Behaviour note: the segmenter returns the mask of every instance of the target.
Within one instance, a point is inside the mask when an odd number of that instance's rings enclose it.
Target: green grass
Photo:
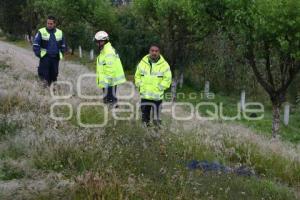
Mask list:
[[[6,180],[21,179],[25,177],[25,172],[22,168],[7,161],[3,161],[1,164],[0,169],[0,180]]]
[[[224,139],[224,145],[226,149],[231,149],[234,151],[226,156],[227,162],[240,163],[246,166],[249,166],[254,169],[256,173],[260,175],[261,177],[265,177],[272,180],[278,180],[286,183],[292,186],[295,185],[300,186],[300,166],[298,161],[294,160],[290,160],[282,156],[280,156],[275,152],[261,152],[261,150],[257,144],[249,142],[245,143],[239,143],[235,142],[232,138],[228,137]],[[226,154],[225,150],[223,154]]]
[[[37,116],[36,120],[27,125],[33,127],[33,140],[23,140],[22,131],[18,132],[18,127],[14,127],[14,123],[5,123],[1,125],[4,133],[0,154],[1,163],[0,172],[0,180],[25,179],[27,172],[25,168],[19,167],[8,161],[25,159],[30,165],[34,177],[43,179],[54,174],[59,174],[60,180],[68,180],[74,182],[72,186],[53,189],[50,183],[42,192],[36,192],[27,188],[22,190],[22,197],[29,199],[221,199],[272,199],[285,200],[296,199],[293,192],[299,185],[299,163],[288,159],[279,154],[262,151],[261,147],[252,142],[242,143],[230,138],[225,135],[221,138],[209,139],[201,132],[185,132],[181,130],[179,135],[163,129],[159,138],[151,131],[146,131],[137,121],[127,121],[115,123],[110,117],[109,124],[103,128],[85,129],[78,126],[75,113],[70,122],[62,122],[55,128],[51,128],[53,124],[46,124]],[[217,161],[227,166],[234,166],[242,163],[252,168],[257,172],[257,177],[243,177],[233,174],[205,173],[200,170],[189,170],[186,166],[190,160],[200,160]],[[99,107],[82,107],[81,121],[86,124],[102,123],[103,118],[103,110]],[[24,106],[24,100],[12,97],[1,100],[4,105],[0,112],[7,113]],[[69,110],[65,107],[60,107],[55,110],[57,116],[66,116]],[[233,104],[234,98],[225,100],[231,107],[225,110],[226,114],[234,114]],[[221,148],[215,148],[214,143],[221,143]],[[52,186],[57,184],[55,176],[52,181]],[[35,108],[38,115],[43,115],[48,113],[41,113]],[[233,153],[228,154],[228,149],[234,149]],[[224,100],[222,96],[218,96],[218,101]]]
[[[80,118],[80,121],[84,124],[92,125],[93,124],[101,124],[103,123],[105,118],[104,113],[104,108],[101,106],[82,106]]]
[[[177,91],[186,94],[184,99],[181,95],[178,101],[189,102],[193,103],[195,105],[201,102],[209,102],[216,103],[219,107],[221,102],[223,105],[223,113],[225,116],[232,117],[238,115],[237,109],[237,105],[240,100],[240,96],[227,96],[216,93],[213,99],[205,99],[201,93],[201,92],[193,90],[192,88],[187,88],[185,87]],[[231,121],[225,121],[228,122],[239,123],[244,125],[250,128],[256,132],[266,135],[271,137],[272,129],[272,112],[271,105],[269,101],[263,101],[264,109],[264,118],[261,120],[256,120],[254,121],[248,120],[243,117],[239,120]],[[283,125],[283,107],[281,113],[281,118],[280,135],[283,140],[289,141],[295,143],[300,143],[300,125],[299,121],[300,117],[300,109],[296,107],[291,107],[290,117],[290,121],[288,126]],[[199,112],[204,116],[208,116],[205,110],[209,110],[214,112],[214,108],[211,106],[201,106]],[[194,99],[188,98],[188,94],[193,92],[197,92],[197,98]],[[246,102],[248,101],[252,98],[246,97]],[[254,102],[261,102],[258,100],[254,100]]]
[[[192,198],[201,199],[282,199],[295,199],[290,189],[283,185],[279,185],[271,181],[279,174],[274,174],[273,178],[268,179],[252,178],[243,177],[232,174],[204,173],[200,170],[188,170],[186,166],[189,160],[193,159],[202,160],[219,160],[225,164],[229,164],[237,161],[229,161],[225,156],[221,157],[209,147],[204,144],[201,140],[195,139],[195,134],[186,134],[174,135],[167,131],[163,131],[160,138],[153,137],[151,133],[147,133],[143,128],[133,122],[131,124],[125,122],[119,123],[115,126],[111,124],[105,128],[105,132],[101,135],[89,133],[78,141],[77,140],[65,142],[60,140],[47,140],[38,146],[40,147],[32,158],[35,167],[41,170],[53,170],[61,173],[70,178],[74,178],[76,183],[68,195],[72,195],[72,199],[127,199],[188,199]],[[241,155],[245,153],[240,151]]]
[[[78,51],[75,51],[73,55],[69,53],[65,55],[65,60],[77,63],[79,63],[85,66],[92,71],[95,71],[96,69],[96,62],[97,54],[95,51],[94,60],[90,60],[90,57],[89,52],[84,51],[82,52],[83,56],[84,57],[80,58],[79,55]]]
[[[4,70],[8,68],[9,68],[9,64],[8,66],[7,63],[3,61],[0,61],[0,70]]]
[[[44,145],[37,148],[35,152],[32,156],[34,165],[37,169],[46,170],[46,171],[51,170],[64,173],[66,176],[70,177],[75,174],[80,173],[91,168],[99,158],[101,154],[95,145],[91,151],[86,151],[87,147],[81,145],[75,144],[67,144],[64,142],[58,143],[60,142],[54,144],[49,141],[45,141]],[[91,145],[90,143],[86,145]]]
[[[0,141],[4,140],[5,139],[9,136],[15,135],[15,134],[21,127],[18,123],[14,122],[10,122],[5,116],[2,120],[1,118],[0,125]]]
[[[161,176],[159,181],[148,182],[145,186],[136,186],[127,180],[123,180],[119,177],[115,175],[111,175],[93,176],[75,189],[74,199],[80,199],[84,198],[88,199],[92,199],[96,197],[100,199],[218,199],[222,200],[249,199],[249,200],[256,199],[295,199],[292,195],[288,194],[286,190],[278,187],[272,183],[267,181],[260,181],[253,179],[247,179],[240,177],[210,174],[203,174],[200,172],[197,171],[182,175],[181,180],[176,178],[171,179],[170,175]],[[148,179],[133,176],[130,181],[138,183],[143,180]]]
[[[8,140],[4,141],[6,144],[5,148],[2,148],[0,152],[0,158],[1,160],[9,158],[12,159],[18,159],[25,156],[25,146],[22,144],[15,142],[11,140]]]
[[[0,101],[1,106],[0,109],[0,113],[3,114],[7,114],[17,109],[18,108],[24,110],[29,110],[33,109],[35,105],[34,105],[26,99],[25,99],[17,94],[9,94],[1,98]]]
[[[29,42],[24,39],[22,39],[14,37],[9,37],[1,36],[0,34],[0,40],[7,42],[9,42],[15,45],[23,48],[30,49],[32,46]]]
[[[28,49],[31,48],[31,44],[28,42],[24,40],[14,40],[16,41],[11,41],[12,43],[20,47]]]

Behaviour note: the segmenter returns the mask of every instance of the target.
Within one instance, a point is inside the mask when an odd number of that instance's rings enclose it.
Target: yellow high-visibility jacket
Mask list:
[[[109,86],[113,86],[121,84],[125,82],[126,82],[126,80],[123,69],[122,64],[118,55],[115,50],[112,46],[110,42],[109,42],[104,45],[104,46],[99,55],[97,58],[96,74],[97,76],[97,85],[101,88],[105,88]]]
[[[46,50],[47,45],[47,41],[48,42],[50,38],[50,33],[46,30],[45,26],[44,28],[39,29],[39,31],[41,34],[42,40],[40,56],[41,58],[45,56],[47,53],[47,48]],[[56,28],[56,30],[54,34],[55,36],[56,41],[58,42],[59,48],[59,49],[63,48],[61,47],[62,43],[63,33],[60,29]],[[63,54],[60,50],[59,53],[60,59],[63,59]]]
[[[172,76],[169,64],[166,61],[163,57],[164,56],[160,56],[160,59],[155,63],[151,63],[149,57],[149,55],[146,55],[140,62],[137,67],[137,69],[135,75],[135,84],[139,89],[140,95],[142,99],[155,100],[162,100],[164,96],[164,90],[168,89],[170,87],[172,80]]]

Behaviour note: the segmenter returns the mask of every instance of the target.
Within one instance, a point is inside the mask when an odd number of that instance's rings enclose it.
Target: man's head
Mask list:
[[[50,30],[54,29],[56,26],[56,20],[54,16],[48,16],[47,21],[47,29]]]
[[[107,33],[104,31],[100,31],[96,33],[95,37],[95,41],[97,45],[99,48],[100,49],[102,49],[105,44],[109,41],[109,37],[108,33]]]
[[[154,44],[153,44],[150,46],[149,53],[151,60],[157,61],[159,59],[160,55],[160,49],[158,45]]]
[[[100,50],[101,49],[102,49],[107,42],[106,40],[98,40],[100,41],[96,41],[96,43]]]

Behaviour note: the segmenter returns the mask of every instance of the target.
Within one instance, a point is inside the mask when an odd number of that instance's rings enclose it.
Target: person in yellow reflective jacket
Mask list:
[[[170,87],[172,80],[172,76],[169,64],[167,62],[164,58],[160,53],[160,49],[158,45],[153,44],[150,48],[148,55],[144,56],[138,65],[135,75],[135,84],[139,91],[141,99],[142,122],[148,127],[150,123],[150,114],[152,109],[153,117],[153,121],[154,125],[159,126],[161,125],[160,113],[162,101],[164,97],[164,91]]]
[[[124,83],[126,80],[123,69],[122,64],[118,55],[113,47],[109,41],[109,35],[104,31],[98,31],[95,36],[95,40],[100,50],[100,54],[97,58],[97,64],[96,68],[97,82],[98,87],[102,88],[104,94],[103,103],[115,105],[117,102],[117,94],[116,96],[117,89],[117,85]]]

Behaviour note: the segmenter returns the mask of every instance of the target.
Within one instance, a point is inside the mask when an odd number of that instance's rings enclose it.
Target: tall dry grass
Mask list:
[[[76,121],[56,122],[49,117],[49,108],[55,100],[51,98],[50,92],[42,87],[35,74],[35,68],[28,52],[20,50],[23,55],[21,61],[12,59],[19,49],[11,46],[7,47],[14,48],[6,53],[9,67],[0,70],[0,100],[1,104],[0,119],[6,123],[1,125],[5,133],[0,141],[0,198],[5,199],[153,199],[262,199],[295,199],[293,192],[299,185],[299,158],[300,148],[279,140],[270,140],[256,134],[241,126],[210,122],[193,121],[187,122],[177,122],[171,119],[168,113],[164,117],[167,128],[158,135],[141,127],[139,123],[135,121],[113,123],[113,119],[105,128],[91,129],[85,129],[78,126]],[[186,169],[186,165],[191,159],[217,161],[229,166],[247,165],[255,171],[259,178],[246,178],[233,175],[204,173],[200,170],[190,171]],[[67,80],[75,84],[79,75],[90,71],[82,66],[66,62],[61,65],[60,80]],[[89,90],[88,93],[94,94],[99,92],[91,78],[84,82],[83,90]],[[76,96],[76,87],[74,87],[73,96],[68,100],[74,107],[84,100]],[[87,116],[94,114],[92,109],[88,114]]]

